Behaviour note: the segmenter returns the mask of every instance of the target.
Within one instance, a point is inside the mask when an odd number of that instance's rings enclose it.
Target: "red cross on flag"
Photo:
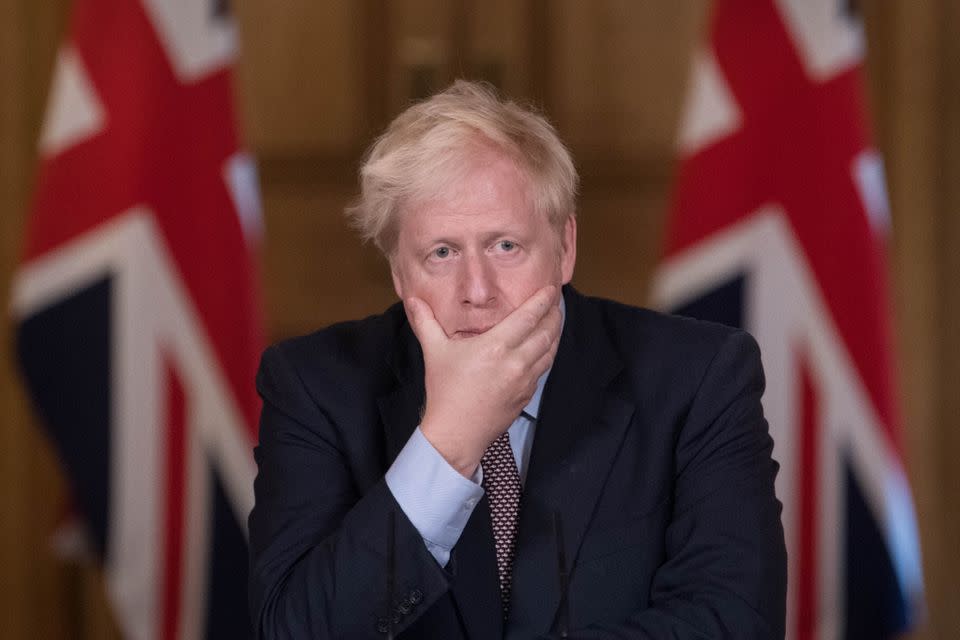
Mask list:
[[[75,0],[67,37],[58,54],[40,146],[38,181],[12,301],[21,365],[33,401],[67,472],[77,510],[83,515],[93,548],[102,562],[109,598],[124,636],[137,639],[218,637],[241,638],[251,634],[246,614],[246,517],[252,506],[254,428],[259,406],[253,382],[262,341],[255,264],[261,223],[254,165],[238,144],[231,82],[237,35],[222,2],[207,0]]]
[[[881,158],[870,141],[862,75],[865,34],[847,2],[835,0],[716,0],[707,43],[696,52],[687,104],[680,135],[681,157],[666,242],[666,255],[655,279],[654,300],[662,308],[749,329],[760,344],[768,384],[762,401],[775,443],[774,456],[781,465],[777,483],[788,550],[787,637],[796,639],[885,638],[915,622],[922,597],[922,581],[914,510],[904,467],[894,386],[886,249],[890,228]]]

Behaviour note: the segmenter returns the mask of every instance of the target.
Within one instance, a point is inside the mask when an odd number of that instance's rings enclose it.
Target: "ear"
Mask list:
[[[571,214],[567,219],[560,235],[561,250],[560,261],[562,284],[568,284],[571,280],[573,276],[576,259],[576,240],[577,232],[575,216]]]

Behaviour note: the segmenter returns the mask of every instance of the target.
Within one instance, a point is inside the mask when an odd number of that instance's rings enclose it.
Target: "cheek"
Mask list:
[[[455,288],[450,278],[441,277],[421,273],[407,279],[407,295],[419,298],[427,303],[433,311],[436,318],[445,331],[449,331],[453,317],[458,307],[458,301]]]
[[[560,269],[558,261],[552,258],[540,262],[521,272],[502,273],[501,289],[504,293],[511,309],[518,307],[531,296],[544,287],[551,284],[560,284]]]
[[[408,258],[398,263],[400,264],[394,269],[395,279],[399,281],[404,290],[403,295],[407,297],[417,297],[426,300],[428,296],[438,285],[436,276],[429,273],[418,261]]]

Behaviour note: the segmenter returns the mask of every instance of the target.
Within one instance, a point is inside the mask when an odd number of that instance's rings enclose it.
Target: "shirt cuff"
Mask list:
[[[449,560],[450,553],[463,531],[476,505],[482,497],[484,492],[480,484],[482,477],[479,465],[472,479],[467,479],[452,467],[424,436],[418,426],[385,475],[385,480],[396,501],[424,540],[427,548],[441,566],[445,566]]]

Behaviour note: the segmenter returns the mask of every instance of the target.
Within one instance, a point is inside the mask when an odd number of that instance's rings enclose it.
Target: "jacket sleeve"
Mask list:
[[[649,607],[618,623],[569,631],[568,638],[704,639],[708,638],[765,639],[784,638],[787,566],[783,529],[780,518],[782,506],[774,494],[774,482],[779,466],[771,457],[773,445],[761,405],[764,382],[759,350],[753,338],[743,331],[731,334],[720,347],[702,378],[679,432],[675,448],[675,478],[672,519],[666,531],[666,557],[653,578]]]
[[[400,509],[383,478],[360,496],[342,449],[338,430],[307,390],[298,372],[277,346],[265,351],[257,377],[257,388],[263,400],[259,440],[254,456],[259,469],[255,484],[255,505],[249,520],[250,550],[249,598],[252,618],[257,638],[384,638],[387,616],[393,617],[397,634],[408,626],[449,588],[449,578],[427,550],[420,535]],[[386,603],[388,514],[395,512],[395,600]]]

